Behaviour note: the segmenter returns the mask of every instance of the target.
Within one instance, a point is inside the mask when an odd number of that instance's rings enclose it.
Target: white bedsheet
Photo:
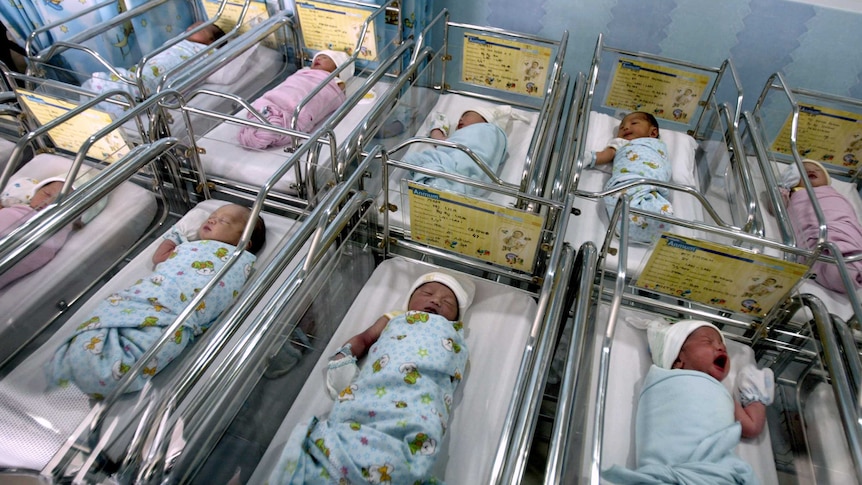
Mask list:
[[[76,295],[95,279],[126,250],[139,239],[156,216],[157,206],[154,195],[149,191],[128,181],[118,187],[109,197],[109,202],[98,216],[83,228],[72,232],[64,245],[52,260],[40,269],[15,281],[0,291],[0,360],[5,359],[10,353],[40,330],[57,311],[61,302],[72,302]],[[58,155],[40,154],[23,166],[10,178],[32,177],[39,180],[67,173],[73,161]]]
[[[600,249],[609,227],[609,221],[605,207],[601,199],[578,198],[573,206],[581,211],[579,216],[572,215],[568,225],[565,240],[577,248],[587,241],[591,241]],[[699,184],[696,172],[695,157],[697,142],[687,134],[667,129],[660,129],[660,136],[668,148],[668,155],[672,165],[672,182],[697,188]],[[585,149],[585,153],[604,149],[609,141],[616,135],[620,120],[608,115],[591,111]],[[703,220],[703,212],[700,204],[694,197],[675,191],[671,191],[670,197],[675,217],[685,220]],[[607,181],[610,177],[612,166],[608,164],[598,169],[584,169],[577,187],[580,191],[599,192],[603,190]],[[648,247],[641,244],[629,244],[629,255],[627,263],[628,276],[634,276],[641,266],[641,262],[648,252]],[[693,231],[676,228],[671,232],[690,237],[695,235]],[[610,254],[606,262],[606,267],[616,267],[618,257]]]
[[[798,290],[800,294],[810,293],[821,299],[830,313],[837,315],[846,321],[853,315],[853,311],[849,299],[846,295],[825,288],[812,280],[806,280]],[[758,191],[758,197],[763,207],[764,231],[767,238],[777,241],[781,240],[779,228],[776,218],[766,209],[770,204],[764,192],[764,183],[759,170],[755,170],[755,185]],[[831,177],[831,185],[850,202],[862,225],[862,199],[854,184]],[[776,256],[781,256],[776,252],[768,249],[767,253]],[[862,300],[862,289],[857,289],[856,293]]]
[[[512,120],[505,131],[507,136],[507,156],[497,175],[507,183],[520,185],[532,138],[540,112],[513,107],[513,112],[530,121]],[[436,104],[419,127],[419,131],[415,136],[428,136],[429,121],[438,111],[446,114],[454,130],[462,113],[472,108],[494,108],[501,104],[457,94],[445,94],[440,96]],[[399,168],[391,171],[388,183],[390,202],[398,207],[398,211],[389,213],[390,223],[395,226],[409,228],[410,212],[407,193],[402,193],[401,179],[410,180],[409,171]],[[493,203],[504,206],[512,206],[513,198],[492,192],[484,198]],[[403,158],[406,153],[418,152],[434,148],[429,145],[416,143],[395,156]],[[382,203],[382,193],[378,202]]]
[[[262,185],[292,154],[285,152],[284,147],[274,147],[263,150],[248,149],[239,144],[238,137],[241,126],[233,123],[221,123],[197,141],[198,146],[205,149],[206,153],[200,156],[206,174],[256,186]],[[349,112],[335,128],[336,140],[340,145],[375,105],[376,101],[386,94],[392,85],[383,79]],[[295,170],[291,170],[273,187],[277,192],[297,194]],[[328,148],[322,148],[318,168],[330,168],[330,154]],[[365,79],[355,78],[348,82],[347,94],[348,98],[363,83]],[[246,120],[247,110],[240,110],[235,116]]]
[[[617,321],[611,354],[604,424],[604,437],[602,449],[602,470],[616,464],[635,469],[635,454],[634,423],[639,392],[651,364],[651,359],[645,331],[639,330],[627,323],[624,318],[631,316],[639,320],[656,318],[648,314],[623,309]],[[743,439],[736,449],[737,454],[752,466],[761,483],[765,485],[777,484],[778,480],[773,457],[771,439],[768,431],[764,431],[757,439]],[[731,373],[722,382],[732,394],[735,390],[736,373],[744,366],[755,363],[753,351],[750,347],[728,340],[727,348],[731,361]],[[607,306],[603,305],[599,313],[599,322],[607,320]],[[597,339],[597,351],[602,341]]]
[[[124,268],[80,308],[54,336],[0,381],[0,442],[0,467],[42,469],[91,410],[92,401],[73,385],[46,392],[47,380],[43,367],[53,354],[55,349],[74,331],[83,316],[91,312],[100,301],[119,289],[129,286],[142,276],[152,272],[152,255],[161,241],[159,237]],[[267,229],[267,243],[258,256],[258,261],[265,262],[277,248],[277,243],[296,223],[292,220],[268,214],[263,214]],[[183,217],[183,221],[198,225],[214,210],[227,202],[215,200],[207,200],[199,204]],[[139,393],[126,394],[119,407],[112,412],[111,418],[126,420],[133,418],[121,411],[131,408]],[[177,366],[172,366],[163,373],[168,373]],[[153,381],[159,381],[159,375]]]
[[[525,292],[474,277],[476,285],[475,300],[465,316],[466,340],[471,353],[466,377],[457,392],[449,430],[444,440],[440,457],[435,466],[435,476],[448,483],[459,484],[484,483],[488,482],[503,423],[523,352],[537,308],[535,301]],[[326,391],[323,378],[328,358],[350,337],[364,330],[382,314],[403,303],[405,289],[417,278],[436,267],[414,261],[397,258],[384,261],[375,271],[358,296],[327,346],[260,462],[248,483],[262,483],[270,474],[291,432],[297,424],[316,415],[325,417],[333,403]]]

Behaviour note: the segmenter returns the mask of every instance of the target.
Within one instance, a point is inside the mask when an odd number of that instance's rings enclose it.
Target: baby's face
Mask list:
[[[33,209],[38,211],[50,204],[54,202],[57,196],[60,192],[64,183],[60,181],[55,181],[44,185],[37,190],[31,198],[28,205]]]
[[[461,116],[457,125],[457,129],[460,129],[464,127],[479,123],[486,123],[487,121],[482,116],[477,113],[473,111],[465,111]]]
[[[628,140],[647,137],[654,138],[658,137],[658,127],[652,126],[643,114],[638,113],[634,113],[626,116],[622,121],[618,130],[618,137]]]
[[[824,172],[818,165],[808,162],[804,162],[803,167],[805,168],[806,174],[812,186],[812,187],[816,187],[828,185],[828,181]],[[803,182],[800,180],[798,186],[802,186]]]
[[[708,374],[717,380],[722,381],[728,374],[730,370],[730,359],[720,335],[713,327],[703,326],[691,333],[687,338],[681,349],[673,368],[678,369],[684,369],[700,371]]]
[[[207,45],[212,44],[215,40],[215,36],[214,32],[215,28],[213,26],[209,26],[191,35],[187,39],[190,41],[198,43]],[[204,22],[195,22],[186,30],[190,30],[198,26]]]
[[[242,206],[230,204],[221,207],[212,213],[208,218],[200,227],[198,231],[198,235],[201,240],[213,240],[223,242],[228,244],[237,245],[247,222],[249,214],[249,210]]]
[[[438,282],[430,282],[422,285],[414,291],[410,298],[408,306],[408,310],[415,311],[422,311],[440,315],[451,321],[455,321],[458,315],[458,305],[457,298],[450,288]]]
[[[316,56],[313,60],[311,67],[313,69],[319,69],[324,70],[328,72],[333,72],[337,67],[335,62],[328,56],[324,54],[321,54]]]

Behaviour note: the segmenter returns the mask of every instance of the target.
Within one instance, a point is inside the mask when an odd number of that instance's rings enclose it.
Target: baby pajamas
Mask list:
[[[340,394],[327,420],[314,419],[306,426],[296,427],[268,483],[275,484],[333,483],[341,480],[350,483],[423,483],[431,480],[430,471],[436,459],[448,421],[454,392],[462,377],[468,356],[460,322],[451,322],[441,316],[422,312],[407,312],[391,319],[367,355],[367,361],[354,382]]]
[[[664,142],[656,138],[638,138],[630,141],[615,139],[613,143],[618,146],[613,161],[613,172],[605,187],[606,190],[612,189],[632,180],[644,178],[662,181],[670,181],[672,177],[671,165],[667,157],[667,148]],[[622,194],[630,195],[630,208],[666,215],[673,215],[672,206],[668,199],[669,191],[665,188],[645,185],[630,188],[616,194],[603,198],[609,218],[612,216],[617,200]],[[650,220],[632,213],[629,217],[629,238],[634,241],[649,243],[655,241],[666,228],[666,224],[655,220]]]
[[[235,247],[218,241],[204,240],[180,244],[167,260],[157,265],[155,270],[148,278],[139,280],[132,286],[111,295],[99,304],[90,316],[81,323],[70,338],[57,349],[49,365],[53,383],[64,386],[72,382],[89,395],[103,396],[110,392],[124,375],[152,345],[176,318],[188,302],[228,260]],[[220,282],[196,308],[194,313],[163,348],[154,356],[129,388],[129,392],[141,389],[146,381],[176,358],[189,343],[208,329],[212,322],[236,299],[250,272],[255,256],[245,251]]]

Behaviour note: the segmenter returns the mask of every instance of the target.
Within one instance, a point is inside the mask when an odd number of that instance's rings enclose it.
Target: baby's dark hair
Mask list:
[[[255,255],[257,255],[264,245],[266,241],[266,227],[262,217],[258,216],[252,233],[247,251]]]
[[[213,42],[217,41],[226,35],[226,33],[221,28],[214,24],[210,27],[212,27]]]
[[[659,129],[659,125],[657,120],[655,116],[650,113],[641,111],[634,111],[636,112],[629,113],[629,115],[636,114],[643,115],[651,126],[657,128],[657,137],[660,136]]]

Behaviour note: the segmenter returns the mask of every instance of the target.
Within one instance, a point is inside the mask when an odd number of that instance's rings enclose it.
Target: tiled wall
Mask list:
[[[543,0],[435,0],[435,6],[448,8],[454,21],[491,26],[559,39],[564,29],[570,31],[565,70],[571,75],[588,69],[598,33],[604,33],[606,45],[656,54],[716,67],[726,58],[731,58],[740,75],[745,94],[745,108],[750,109],[768,77],[776,71],[782,71],[790,85],[840,95],[862,99],[862,1],[848,3],[844,0]]]

